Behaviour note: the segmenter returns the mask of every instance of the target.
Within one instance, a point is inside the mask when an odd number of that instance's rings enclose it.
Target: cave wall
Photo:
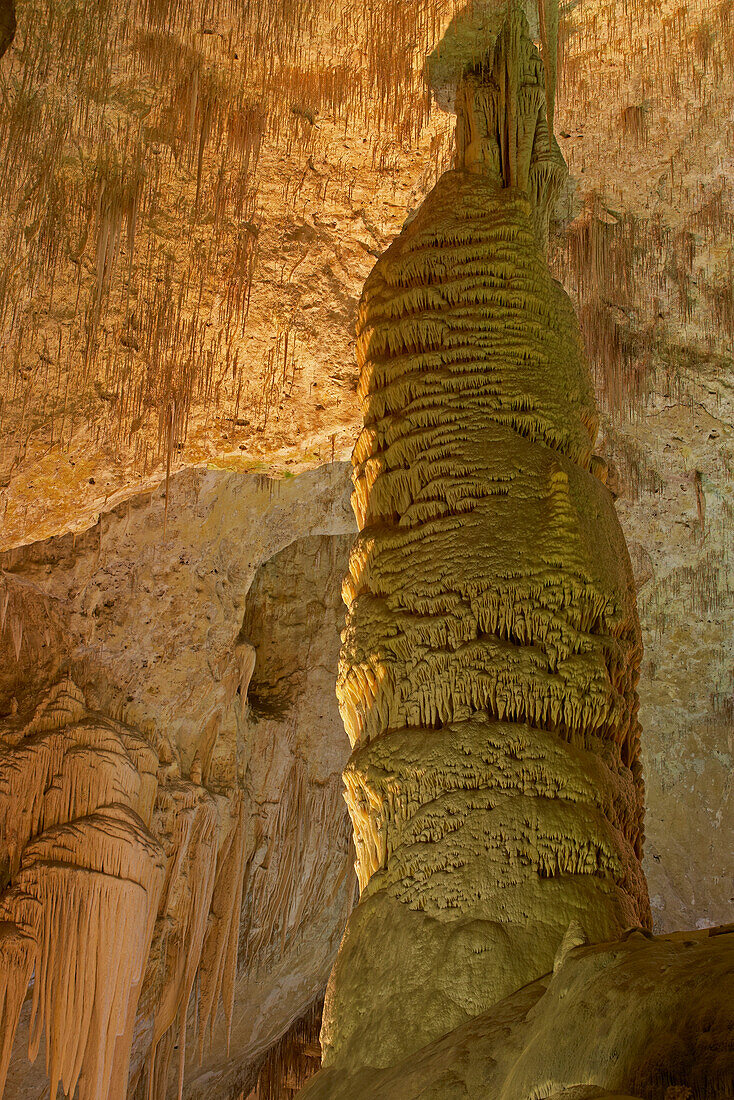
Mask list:
[[[151,827],[171,868],[178,859],[172,904],[161,909],[156,928],[181,941],[184,956],[190,938],[177,894],[192,889],[208,864],[192,851],[190,867],[177,844],[180,787],[215,811],[219,857],[241,804],[244,829],[238,866],[229,868],[223,878],[242,884],[229,1060],[225,1057],[228,1026],[220,1009],[200,1067],[190,1004],[186,1097],[237,1095],[263,1056],[323,990],[356,889],[352,848],[340,777],[346,754],[333,686],[342,610],[340,590],[353,529],[344,467],[336,464],[302,477],[274,483],[258,476],[194,470],[108,514],[88,532],[22,548],[3,556],[2,709],[6,723],[19,724],[49,686],[69,675],[90,711],[144,739],[158,759],[159,790]],[[179,957],[170,951],[150,960],[133,1042],[131,1071],[144,1093],[156,1000],[170,985]],[[42,1097],[47,1086],[42,1055],[31,1069],[26,1059],[31,1007],[27,1000],[16,1040],[5,1097]],[[2,763],[13,764],[12,751],[3,743]],[[200,960],[189,949],[192,981]],[[177,1061],[178,1038],[168,1053]],[[209,924],[218,906],[213,896]]]
[[[341,582],[355,528],[347,464],[338,463],[276,482],[258,475],[196,470],[171,477],[167,516],[165,484],[115,508],[87,531],[16,549],[2,556],[0,683],[5,720],[32,707],[45,688],[68,672],[84,692],[91,707],[143,734],[186,778],[197,777],[227,807],[237,786],[244,791],[248,829],[231,1058],[225,1059],[225,1024],[218,1014],[212,1051],[200,1069],[195,1045],[186,1068],[186,1096],[237,1095],[256,1063],[323,990],[357,885],[340,777],[349,749],[333,695],[342,622]],[[720,923],[730,913],[732,822],[726,694],[710,705],[718,677],[727,675],[729,610],[724,593],[708,603],[693,565],[703,551],[696,525],[695,485],[671,461],[667,494],[642,486],[635,494],[620,475],[618,507],[637,573],[645,654],[640,685],[643,760],[647,797],[645,865],[656,929],[671,930]],[[29,1020],[26,1005],[6,1097],[41,1097],[46,1086],[41,1057],[30,1071],[23,1052]],[[654,533],[666,530],[660,500],[678,500],[681,557],[672,559]],[[661,434],[654,443],[665,456],[681,454]],[[143,1040],[133,1050],[133,1066],[143,1066],[147,1048]],[[714,531],[718,504],[715,497],[706,513]],[[700,664],[690,669],[686,653],[698,653]]]

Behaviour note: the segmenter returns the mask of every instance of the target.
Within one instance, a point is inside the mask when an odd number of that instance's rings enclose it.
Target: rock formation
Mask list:
[[[243,885],[245,821],[241,796],[232,806],[176,775],[176,766],[131,727],[89,710],[82,691],[68,678],[54,686],[28,722],[13,718],[0,726],[0,1096],[4,1088],[17,1027],[29,983],[33,977],[29,1056],[33,1063],[43,1042],[52,1097],[61,1083],[65,1095],[85,1100],[121,1100],[127,1095],[133,1032],[147,1034],[148,1064],[133,1066],[133,1082],[143,1075],[149,1100],[164,1100],[174,1043],[179,1049],[179,1097],[182,1093],[187,1011],[195,977],[200,981],[197,1009],[201,1042],[222,999],[227,1020],[231,1017]]]
[[[356,843],[361,900],[348,925],[327,996],[323,1033],[325,1066],[387,1066],[547,972],[569,923],[580,922],[594,941],[616,938],[626,926],[650,924],[649,904],[640,863],[643,837],[637,689],[641,645],[629,559],[600,461],[592,455],[598,420],[571,302],[548,272],[543,247],[550,208],[563,177],[564,164],[546,125],[543,68],[518,10],[507,19],[487,66],[468,75],[458,97],[457,168],[446,174],[375,268],[365,287],[357,328],[364,427],[354,450],[354,505],[361,530],[344,587],[348,611],[338,685],[341,713],[354,750],[344,776]]]
[[[275,0],[233,5],[231,0],[101,0],[96,4],[0,3],[0,33],[15,5],[18,33],[0,61],[0,238],[0,548],[87,530],[124,500],[133,508],[170,473],[206,463],[233,473],[291,474],[349,456],[361,424],[352,344],[357,301],[371,268],[451,160],[454,124],[426,87],[451,86],[470,56],[481,57],[504,5],[493,0],[313,0]],[[641,673],[647,807],[645,859],[655,929],[662,931],[729,919],[734,836],[729,744],[734,728],[730,639],[734,626],[731,461],[734,440],[732,242],[734,206],[734,41],[731,0],[586,0],[562,6],[556,134],[571,172],[550,237],[549,264],[576,303],[602,418],[599,441],[636,571],[645,656]],[[145,691],[151,669],[144,655],[136,682]],[[543,31],[528,3],[533,37]]]
[[[564,947],[554,970],[394,1066],[376,1071],[362,1070],[349,1077],[335,1069],[322,1071],[300,1096],[305,1100],[372,1100],[373,1096],[393,1100],[642,1100],[729,1100],[734,1082],[734,933],[731,929],[652,937],[637,930],[612,944]]]
[[[86,711],[83,696],[71,681],[61,682],[23,728],[0,730],[0,851],[4,891],[0,896],[2,963],[0,976],[0,1094],[3,1090],[16,1027],[28,984],[34,973],[30,1058],[35,1060],[45,1028],[46,1065],[54,1097],[60,1082],[66,1094],[72,1095],[80,1081],[80,1100],[125,1097],[132,1030],[163,884],[164,861],[162,849],[149,831],[156,788],[156,756],[136,733],[108,721],[94,720]]]
[[[725,1097],[734,1085],[734,935],[713,933],[653,940],[641,859],[643,806],[636,690],[641,648],[630,562],[600,461],[593,456],[597,419],[573,309],[545,266],[542,242],[563,165],[545,120],[542,68],[518,10],[510,11],[486,66],[467,74],[458,95],[457,168],[445,175],[373,271],[362,295],[358,342],[365,427],[353,453],[354,505],[360,528],[344,589],[348,610],[338,685],[341,710],[353,750],[344,778],[354,828],[361,899],[346,929],[327,995],[322,1032],[323,1068],[303,1094],[308,1100],[371,1097],[495,1100]]]
[[[337,464],[280,484],[256,475],[202,470],[172,477],[169,485],[110,511],[85,534],[49,540],[0,556],[0,716],[0,836],[5,844],[7,810],[12,826],[18,803],[38,787],[36,735],[24,734],[43,698],[74,698],[74,714],[53,744],[63,757],[63,776],[52,783],[60,814],[80,828],[82,805],[65,802],[91,776],[108,783],[97,795],[106,804],[142,783],[148,801],[136,813],[166,870],[134,1021],[130,1058],[130,1100],[148,1100],[151,1077],[154,1097],[175,1095],[182,1064],[187,1099],[247,1094],[268,1051],[263,1079],[292,1078],[316,1064],[312,1051],[300,1059],[278,1054],[280,1039],[323,993],[356,888],[349,821],[342,795],[341,774],[348,752],[333,690],[343,609],[340,590],[355,527],[349,502],[347,466]],[[21,1008],[3,1100],[40,1100],[49,1094],[44,1049],[30,1065],[32,986]],[[48,794],[44,819],[31,819],[20,837],[6,831],[14,854],[32,848],[37,831],[49,825]],[[0,896],[16,881],[8,859],[0,858]],[[84,727],[84,755],[75,747],[79,726]],[[170,501],[166,537],[162,538],[167,496]]]
[[[349,842],[338,777],[345,756],[332,689],[344,525],[322,529],[316,497],[325,477],[341,497],[339,462],[356,437],[356,376],[348,350],[356,301],[372,263],[444,168],[452,127],[429,100],[423,60],[465,14],[463,0],[303,1],[158,0],[18,5],[0,0],[2,236],[0,290],[0,546],[19,548],[0,560],[0,769],[5,777],[0,826],[0,1010],[3,1062],[15,1027],[5,1100],[39,1100],[49,1094],[43,1066],[68,1083],[79,1065],[79,1093],[120,1089],[129,1007],[137,999],[130,1049],[131,1096],[160,1095],[184,1067],[186,1100],[246,1096],[256,1079],[259,1100],[299,1087],[315,1059],[314,1015],[353,894]],[[606,419],[600,440],[643,594],[648,820],[646,855],[656,929],[729,920],[731,839],[731,553],[731,239],[734,63],[731,0],[589,1],[564,7],[559,137],[575,178],[562,192],[565,223],[552,229],[550,266],[575,298]],[[487,708],[461,698],[467,666],[448,667],[448,705],[421,676],[443,644],[432,607],[425,633],[396,627],[395,642],[414,662],[421,727],[457,708],[427,763],[408,738],[360,737],[360,748],[393,747],[349,771],[366,899],[415,858],[419,874],[405,908],[441,897],[427,836],[462,892],[469,872],[452,864],[490,841],[494,875],[508,866],[519,897],[528,887],[526,858],[540,870],[543,891],[596,879],[595,907],[632,905],[634,883],[617,879],[616,823],[636,850],[636,775],[615,800],[603,793],[615,758],[596,731],[576,755],[588,713],[554,720],[554,677],[577,686],[572,645],[587,625],[555,620],[567,612],[564,592],[541,623],[511,609],[494,634],[521,651],[518,700],[504,691],[515,672],[487,685]],[[556,974],[463,1025],[430,1053],[364,1080],[368,1096],[412,1087],[421,1097],[499,1090],[509,1067],[496,1029],[510,1027],[514,1053],[539,1044],[531,1012],[546,1045],[512,1082],[534,1096],[626,1092],[652,1100],[719,1089],[704,1043],[724,1049],[725,1014],[704,993],[725,983],[726,935],[575,948],[584,935],[572,920],[553,964]],[[526,67],[497,67],[491,95],[477,70],[459,97],[464,170],[531,193],[529,219],[515,203],[516,245],[546,236],[548,205],[563,175],[536,101],[552,121],[554,65],[543,80],[526,45]],[[557,866],[542,807],[551,783],[563,838],[572,808],[599,825],[607,874],[585,875],[594,853],[563,849],[577,873]],[[481,920],[458,986],[478,1001],[454,1009],[459,1019],[484,1005],[503,965],[488,962]],[[481,514],[482,469],[459,485],[444,468],[453,500],[407,482],[411,505]],[[498,394],[494,430],[529,414],[529,444],[572,458],[574,441],[544,443],[531,396]],[[461,69],[506,4],[475,0],[451,56]],[[675,1074],[639,1074],[640,1050],[660,1064],[676,1045],[707,1064],[698,1076],[675,1054]],[[457,442],[431,402],[434,470]],[[533,961],[505,913],[491,924],[523,967]],[[130,947],[120,969],[107,966],[112,909]],[[564,498],[552,476],[559,565],[567,569]],[[540,0],[537,34],[552,52],[557,4]],[[510,808],[526,848],[484,828]],[[665,966],[669,984],[650,1014],[642,986]],[[500,141],[495,113],[517,93],[530,115],[514,112]],[[543,508],[516,476],[507,495],[542,518]],[[445,615],[460,632],[447,649],[465,649],[469,608]],[[456,790],[444,765],[458,744],[465,752]],[[355,642],[379,642],[378,665],[392,662],[379,626]],[[433,957],[462,963],[469,938],[458,917],[458,950]],[[450,275],[445,286],[470,317],[475,306]],[[475,637],[485,653],[504,603]],[[52,731],[33,724],[59,709],[72,715]],[[159,877],[163,877],[149,949],[143,943]],[[517,713],[547,703],[552,718],[529,722]],[[469,227],[444,199],[440,221]],[[676,1019],[663,1052],[656,1020]],[[58,1005],[82,1005],[81,1031]],[[555,790],[576,759],[578,784]],[[389,615],[407,617],[384,582]],[[437,834],[447,805],[456,837]],[[525,276],[542,285],[527,246]],[[488,1028],[484,1062],[471,1043]],[[561,926],[541,931],[546,955]],[[80,935],[101,929],[89,956]],[[497,436],[494,458],[517,452]],[[415,700],[393,683],[399,709]],[[634,772],[633,717],[626,772]],[[327,462],[313,477],[288,474]],[[276,482],[245,470],[286,473]]]

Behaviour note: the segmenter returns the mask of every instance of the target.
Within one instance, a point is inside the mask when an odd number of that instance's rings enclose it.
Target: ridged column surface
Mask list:
[[[353,452],[354,505],[360,529],[344,588],[348,612],[338,682],[340,709],[354,750],[344,776],[354,831],[361,899],[348,924],[327,997],[322,1038],[325,1065],[388,1065],[550,970],[560,941],[573,920],[595,941],[616,937],[626,926],[649,924],[649,904],[641,864],[643,803],[636,687],[642,648],[629,558],[601,462],[592,455],[598,418],[572,303],[547,270],[544,245],[549,203],[564,174],[557,148],[547,135],[542,68],[518,15],[508,21],[487,71],[469,74],[459,94],[459,168],[446,173],[370,275],[361,300],[357,348],[364,427]]]

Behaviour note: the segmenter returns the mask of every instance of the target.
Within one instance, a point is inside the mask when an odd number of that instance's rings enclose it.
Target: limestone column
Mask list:
[[[357,344],[364,427],[353,452],[354,505],[360,529],[344,588],[348,611],[338,682],[340,709],[354,750],[344,776],[356,846],[361,898],[349,922],[328,991],[322,1036],[325,1066],[386,1066],[478,1013],[548,970],[572,920],[594,941],[617,937],[626,926],[649,924],[649,904],[641,866],[643,805],[636,689],[642,647],[628,553],[600,461],[593,454],[598,417],[573,305],[548,270],[545,255],[548,215],[566,169],[547,124],[544,73],[521,13],[514,11],[482,69],[468,72],[459,91],[456,169],[446,173],[374,269],[363,290]]]

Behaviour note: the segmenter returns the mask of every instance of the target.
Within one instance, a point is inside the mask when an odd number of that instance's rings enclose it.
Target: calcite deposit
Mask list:
[[[54,1096],[60,1084],[72,1096],[80,1080],[80,1098],[125,1097],[132,1030],[164,879],[164,853],[150,831],[156,785],[156,756],[133,730],[88,714],[83,695],[70,680],[62,682],[50,694],[27,725],[0,729],[0,805],[4,891],[0,896],[3,947],[0,980],[0,1089],[4,1088],[16,1028],[29,980],[34,976],[30,1058],[35,1061],[45,1029],[46,1064]]]
[[[231,1019],[243,884],[245,823],[241,796],[227,815],[204,787],[172,776],[151,744],[127,725],[89,710],[83,692],[67,677],[53,687],[28,723],[8,721],[0,727],[0,837],[2,961],[0,972],[0,1090],[4,1088],[17,1027],[30,978],[34,978],[28,1058],[34,1063],[43,1041],[46,1069],[54,1096],[60,1083],[66,1096],[78,1094],[81,1100],[120,1100],[127,1095],[132,1043],[137,1024],[149,1029],[148,1097],[166,1096],[168,1062],[176,1042],[179,1050],[179,1096],[183,1086],[187,1010],[195,977],[199,978],[198,1022],[202,1037],[208,1032],[222,996],[228,1023]]]
[[[0,160],[0,546],[15,546],[73,531],[81,535],[118,504],[153,490],[169,472],[208,463],[236,472],[291,473],[348,456],[360,428],[352,336],[357,302],[369,270],[451,160],[453,135],[452,105],[460,68],[490,45],[504,4],[489,0],[313,0],[233,5],[230,0],[95,0],[95,4],[4,0],[6,50],[1,59]],[[729,641],[734,625],[732,558],[732,272],[734,41],[730,0],[585,0],[560,8],[555,133],[571,170],[550,233],[550,263],[576,304],[602,416],[600,443],[637,573],[645,652],[641,696],[648,798],[646,865],[656,930],[728,919],[732,895],[732,670]],[[200,355],[174,355],[180,333]],[[543,30],[530,1],[526,6],[534,38]]]
[[[342,618],[339,590],[354,523],[345,513],[346,459],[361,427],[360,402],[372,401],[372,426],[389,425],[389,445],[364,439],[358,490],[368,527],[471,522],[502,497],[481,497],[506,455],[525,467],[507,486],[506,545],[493,557],[496,528],[429,564],[457,602],[412,618],[367,553],[355,577],[390,606],[347,640],[355,663],[340,685],[356,751],[346,774],[365,898],[392,890],[411,919],[447,929],[476,879],[466,853],[488,851],[471,904],[492,905],[492,880],[526,892],[535,866],[545,902],[555,886],[590,885],[596,914],[645,909],[636,867],[642,839],[639,758],[644,763],[647,807],[644,860],[655,932],[730,921],[734,894],[732,786],[732,445],[734,8],[729,0],[593,0],[523,4],[546,71],[525,41],[522,64],[481,72],[507,9],[506,0],[89,0],[0,0],[0,549],[0,642],[0,1062],[7,1072],[4,1100],[46,1100],[50,1075],[84,1096],[121,1091],[128,1048],[130,1100],[183,1092],[188,1100],[289,1100],[315,1066],[323,989],[355,893],[349,823],[338,777],[349,753],[332,692]],[[554,956],[560,923],[535,937],[555,976],[532,983],[532,1008],[517,993],[401,1063],[357,1080],[335,1064],[320,1080],[357,1095],[481,1096],[487,1090],[584,1100],[611,1095],[670,1100],[727,1094],[729,939],[720,933],[577,947],[603,932],[572,919]],[[462,482],[452,472],[454,402],[424,394],[429,484],[378,464],[410,453],[392,401],[401,391],[394,348],[374,356],[390,375],[359,395],[352,351],[357,300],[371,267],[450,162],[457,109],[466,189],[437,193],[436,216],[500,253],[512,243],[477,231],[482,176],[528,189],[530,205],[508,196],[503,208],[523,262],[520,290],[544,326],[552,370],[544,380],[546,409],[512,388],[491,394],[492,464],[482,465],[462,438]],[[575,304],[602,420],[597,442],[632,558],[645,651],[639,689],[644,740],[638,755],[633,708],[637,634],[623,599],[619,619],[545,587],[545,619],[506,599],[542,561],[536,531],[554,523],[552,574],[594,563],[593,596],[618,598],[629,572],[599,552],[608,519],[576,491],[603,463],[586,466],[588,392],[569,416],[556,391],[570,352],[547,322],[569,308],[536,264],[548,241],[548,262]],[[483,1010],[501,970],[480,927],[430,956],[466,995],[461,1005],[433,1005],[438,1028]],[[372,301],[361,341],[413,327],[423,341],[437,311],[493,309],[453,275],[434,301],[416,305],[410,280],[397,316],[384,312],[389,278]],[[495,605],[454,567],[465,552],[485,558],[495,584],[516,536],[533,544]],[[515,908],[492,926],[521,972],[532,969],[537,944],[520,944]],[[405,960],[384,953],[364,987],[390,984]],[[537,458],[545,447],[557,457],[544,498]],[[406,725],[383,734],[371,702]],[[445,262],[445,242],[422,239],[421,254]],[[410,602],[427,563],[416,555],[416,575],[403,573]],[[582,549],[566,536],[569,515],[590,537]],[[553,124],[571,174],[567,178],[549,135]],[[573,844],[583,814],[592,844]],[[559,420],[575,438],[554,439]]]
[[[729,1100],[734,1072],[734,930],[672,934],[656,938],[635,930],[614,944],[584,945],[570,935],[559,952],[553,972],[517,991],[489,1009],[393,1066],[380,1070],[358,1069],[348,1078],[336,1067],[322,1071],[302,1094],[304,1100],[370,1100],[374,1097],[407,1100],[515,1100],[531,1097],[550,1100]]]
[[[614,938],[627,926],[650,924],[649,902],[640,863],[643,837],[637,686],[641,648],[630,562],[600,461],[593,454],[598,418],[572,306],[548,272],[543,247],[550,207],[563,179],[564,164],[547,127],[542,66],[521,12],[512,12],[483,68],[469,74],[458,95],[457,168],[445,174],[375,269],[366,284],[357,328],[364,427],[354,450],[354,501],[360,531],[344,586],[348,612],[338,684],[341,712],[354,750],[344,776],[356,845],[362,899],[347,928],[328,994],[324,1022],[325,1066],[388,1065],[547,972],[569,923],[579,921],[595,941]]]
[[[40,831],[69,818],[83,841],[88,805],[106,823],[110,805],[130,802],[127,792],[142,788],[133,810],[164,871],[150,947],[139,944],[145,960],[142,988],[133,989],[134,966],[120,974],[120,988],[136,1000],[129,1064],[129,1096],[141,1099],[176,1094],[182,1070],[184,1096],[213,1098],[251,1088],[266,1053],[271,1080],[282,1036],[321,998],[356,887],[348,825],[339,775],[347,756],[333,688],[343,607],[339,591],[353,533],[345,467],[337,464],[299,479],[275,484],[258,476],[199,471],[172,478],[168,487],[117,508],[82,536],[54,539],[1,556],[0,643],[0,769],[5,780],[0,797],[0,835],[10,854],[0,862],[0,888],[9,905]],[[20,959],[2,977],[19,975],[4,1037],[8,1044],[19,1012],[4,1100],[41,1100],[49,1092],[44,1040],[32,1064],[32,994],[17,967],[32,966],[35,947],[14,919],[2,948]],[[34,714],[66,714],[60,703],[72,698],[75,708],[68,725],[53,734],[53,754],[39,755]],[[85,892],[68,890],[67,918],[84,912]],[[129,929],[126,957],[135,958],[134,929]],[[128,828],[132,859],[136,834]],[[63,773],[48,780],[52,765]],[[23,798],[31,808],[19,817]]]

